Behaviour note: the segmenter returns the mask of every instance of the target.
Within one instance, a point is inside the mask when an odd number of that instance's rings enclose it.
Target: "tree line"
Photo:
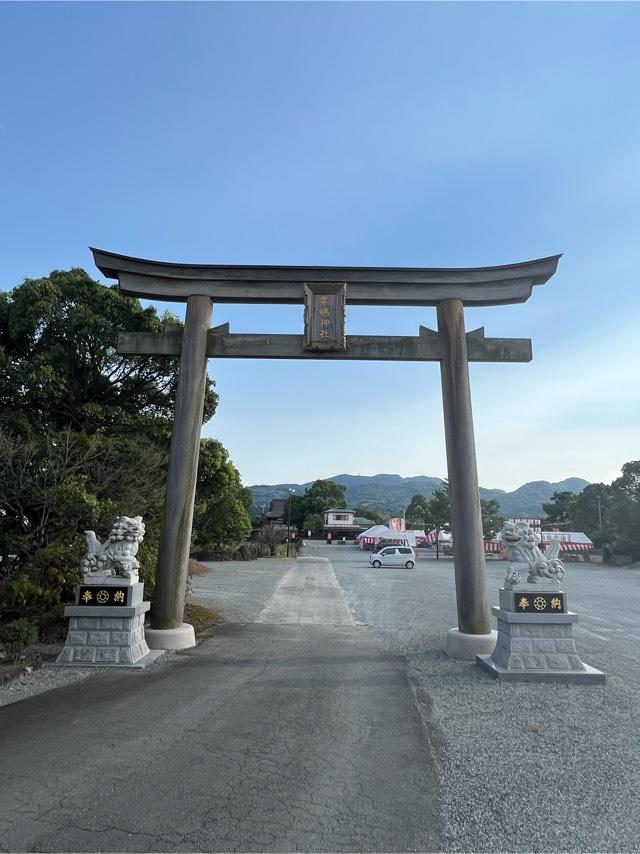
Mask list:
[[[597,483],[590,484],[579,494],[564,491],[554,493],[551,502],[542,505],[546,516],[544,520],[545,525],[568,531],[582,531],[599,547],[603,548],[605,559],[609,554],[628,555],[634,560],[640,560],[640,460],[624,463],[620,477],[613,480],[611,484]]]
[[[84,550],[83,530],[94,530],[103,537],[116,515],[144,516],[147,531],[138,555],[148,595],[152,595],[178,375],[178,357],[121,355],[116,351],[119,332],[161,332],[165,324],[182,325],[175,316],[142,305],[113,286],[102,286],[81,269],[53,272],[46,278],[28,279],[11,291],[0,293],[0,616],[32,615],[46,635],[47,622],[59,621],[64,603],[70,601],[79,578],[78,566]],[[251,496],[220,442],[204,438],[201,443],[193,527],[194,550],[241,542],[250,531]],[[218,399],[212,380],[207,379],[203,422],[214,416]]]
[[[596,483],[587,485],[581,493],[558,491],[554,493],[550,502],[543,504],[544,517],[541,521],[543,528],[584,532],[593,542],[596,547],[602,547],[605,560],[611,555],[626,555],[635,560],[640,560],[640,461],[629,461],[622,466],[622,474],[610,484]],[[407,528],[450,531],[450,506],[447,481],[428,498],[422,495],[415,495],[406,509]],[[480,499],[484,539],[493,539],[501,528],[504,521],[498,501]]]

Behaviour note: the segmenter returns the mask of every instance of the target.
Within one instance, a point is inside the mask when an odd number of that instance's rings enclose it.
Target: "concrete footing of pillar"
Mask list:
[[[184,623],[180,626],[173,629],[156,629],[145,627],[145,637],[147,645],[150,649],[171,650],[176,650],[194,647],[196,644],[194,628],[190,624]]]
[[[461,660],[475,661],[476,655],[483,654],[490,655],[494,650],[497,640],[497,631],[493,630],[488,634],[470,634],[459,631],[458,626],[447,631],[446,654],[451,658]]]

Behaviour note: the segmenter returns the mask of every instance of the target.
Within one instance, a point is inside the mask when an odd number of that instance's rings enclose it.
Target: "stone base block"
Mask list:
[[[149,650],[143,657],[132,663],[120,662],[116,663],[97,660],[91,661],[68,661],[62,660],[62,653],[54,664],[54,666],[72,666],[104,668],[133,669],[144,669],[165,656],[166,650]]]
[[[582,662],[582,670],[514,670],[499,666],[492,659],[491,655],[476,655],[476,663],[494,677],[512,681],[558,683],[593,684],[605,684],[606,677],[604,673]]]
[[[450,658],[473,661],[478,654],[492,654],[497,641],[497,633],[494,629],[488,634],[475,634],[463,633],[456,627],[447,631],[446,653]]]
[[[150,649],[171,650],[185,649],[196,646],[194,627],[184,622],[180,627],[172,629],[155,629],[147,627],[145,631],[146,642]]]
[[[495,677],[520,681],[569,682],[604,682],[604,674],[585,664],[580,658],[572,634],[572,626],[579,618],[574,612],[556,613],[538,613],[526,612],[520,613],[494,606],[493,611],[497,619],[498,630],[496,646],[489,656],[483,652],[476,657],[476,663]]]
[[[150,607],[148,602],[142,602],[134,606],[67,606],[64,614],[70,618],[68,632],[65,645],[57,660],[57,664],[80,666],[116,667],[147,666],[141,663],[149,654],[144,632],[145,611]]]

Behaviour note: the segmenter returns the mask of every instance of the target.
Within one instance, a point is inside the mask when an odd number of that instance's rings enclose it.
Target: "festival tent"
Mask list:
[[[560,540],[560,552],[566,551],[570,552],[583,551],[589,551],[594,548],[594,544],[584,532],[564,532],[552,531],[550,532],[541,532],[542,543],[546,548],[552,541]]]
[[[428,533],[423,530],[409,530],[401,532],[392,529],[384,525],[375,525],[358,535],[355,539],[360,548],[364,549],[369,546],[384,542],[392,544],[408,545],[414,547],[422,547],[435,544],[437,534],[435,530]],[[451,535],[441,531],[439,531],[439,542],[451,542]]]
[[[406,533],[408,544],[413,547],[421,546],[425,546],[429,544],[428,537],[424,530],[409,530],[404,532]]]
[[[552,531],[550,532],[541,532],[540,536],[543,550],[553,541],[560,540],[560,552],[568,552],[591,551],[594,547],[593,543],[584,532],[566,532]],[[493,541],[485,541],[485,551],[494,552],[502,552],[501,534],[499,532]]]
[[[440,544],[452,544],[452,534],[444,531],[433,529],[420,541],[419,537],[418,545],[425,546],[431,546],[436,545],[436,541]]]
[[[388,541],[393,544],[408,545],[407,535],[409,532],[405,531],[401,532],[393,530],[387,526],[383,525],[374,525],[360,534],[355,538],[360,548],[364,549],[365,547],[378,544],[381,541]]]

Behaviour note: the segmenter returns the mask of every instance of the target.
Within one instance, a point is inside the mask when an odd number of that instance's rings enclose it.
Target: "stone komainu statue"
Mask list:
[[[131,517],[122,516],[116,518],[111,529],[108,539],[102,544],[93,531],[84,531],[88,549],[81,563],[81,568],[85,581],[90,579],[117,576],[125,577],[137,580],[140,565],[136,558],[138,548],[144,537],[145,527],[141,516]]]
[[[565,573],[564,565],[558,557],[560,546],[559,541],[551,542],[544,554],[540,549],[536,534],[527,523],[521,522],[514,523],[506,521],[503,526],[501,533],[501,538],[507,559],[510,564],[504,583],[509,587],[513,587],[521,581],[520,571],[528,571],[527,583],[539,583],[542,579],[558,582],[562,579]]]

